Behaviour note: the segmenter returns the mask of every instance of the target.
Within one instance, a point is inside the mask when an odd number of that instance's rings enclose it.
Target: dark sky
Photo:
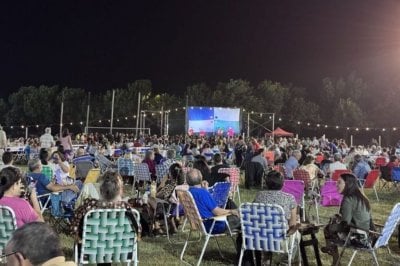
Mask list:
[[[167,1],[10,1],[0,3],[0,96],[4,96],[24,85],[56,85],[78,87],[93,91],[121,87],[125,87],[128,82],[138,79],[152,79],[155,90],[180,93],[190,84],[203,81],[213,85],[217,82],[235,78],[247,79],[255,85],[264,78],[310,88],[310,93],[319,88],[323,77],[347,76],[353,70],[369,82],[386,88],[400,81],[400,0],[360,0],[326,1],[322,0],[232,1]]]

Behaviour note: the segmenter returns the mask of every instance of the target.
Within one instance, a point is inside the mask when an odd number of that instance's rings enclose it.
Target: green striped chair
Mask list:
[[[14,211],[10,208],[6,206],[0,206],[0,254],[4,254],[4,249],[9,239],[10,239],[12,234],[16,229],[17,228],[15,215]]]
[[[135,266],[138,263],[137,248],[137,234],[134,229],[132,219],[134,219],[139,223],[140,219],[138,211],[132,210],[133,215],[128,215],[126,209],[98,209],[89,211],[84,218],[82,244],[78,251],[78,243],[75,244],[75,261],[77,265],[101,263],[121,263],[126,262],[129,266],[132,261]]]

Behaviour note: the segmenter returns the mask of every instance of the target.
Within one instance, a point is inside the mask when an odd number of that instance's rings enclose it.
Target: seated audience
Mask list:
[[[201,173],[198,169],[193,169],[188,172],[187,178],[187,182],[190,187],[189,190],[193,197],[199,211],[200,215],[204,219],[204,224],[207,231],[210,231],[213,220],[208,218],[215,216],[224,215],[235,216],[237,218],[227,219],[231,226],[231,221],[238,220],[239,215],[238,210],[230,209],[231,210],[224,209],[217,207],[217,204],[207,189],[207,183],[203,181]],[[212,233],[215,234],[221,233],[226,230],[226,226],[225,222],[221,221],[217,221],[213,229]],[[235,224],[237,228],[237,222],[233,222],[232,225]]]
[[[267,174],[266,181],[267,190],[258,192],[254,200],[255,203],[278,204],[281,205],[285,212],[285,215],[287,219],[289,226],[295,226],[297,223],[297,204],[293,195],[286,193],[281,191],[284,183],[284,179],[281,173],[275,171],[271,171]]]
[[[155,157],[154,152],[149,150],[149,151],[146,152],[145,157],[142,162],[147,164],[150,172],[153,179],[156,179],[156,171],[155,166],[156,164],[154,160]]]
[[[77,193],[79,192],[79,188],[74,184],[64,185],[60,184],[56,184],[50,181],[42,172],[42,165],[40,160],[38,159],[32,159],[28,161],[28,167],[30,172],[28,175],[36,184],[36,190],[38,195],[41,195],[46,194],[52,192],[57,192],[67,190],[71,190]]]
[[[15,167],[5,167],[0,172],[0,205],[7,206],[11,208],[14,212],[16,217],[17,223],[17,227],[20,227],[25,224],[30,222],[37,221],[44,221],[40,210],[39,204],[36,193],[36,189],[34,187],[30,192],[30,196],[25,190],[25,194],[23,193],[24,185],[23,175],[19,169]],[[32,207],[29,203],[27,199],[20,196],[28,196],[32,204]]]
[[[167,176],[162,179],[160,184],[157,188],[156,195],[157,198],[149,197],[148,202],[151,209],[151,214],[157,209],[157,205],[156,198],[159,199],[169,201],[170,198],[174,190],[177,185],[182,185],[184,182],[184,177],[181,165],[177,163],[175,163],[170,166],[169,171]],[[163,234],[163,232],[158,221],[155,221],[153,228],[153,233],[157,235],[158,234]],[[175,221],[173,217],[170,220],[171,233],[175,233],[177,230]]]
[[[207,182],[211,181],[211,171],[206,161],[205,157],[200,155],[195,161],[194,160],[193,167],[194,169],[198,169],[201,173],[204,181],[205,179]]]
[[[75,156],[72,161],[73,164],[76,164],[77,162],[84,161],[89,161],[94,162],[94,156],[87,154],[86,153],[84,148],[81,147],[77,149]]]
[[[332,174],[337,170],[345,170],[347,169],[346,165],[341,162],[342,160],[342,155],[339,153],[335,153],[333,157],[334,161],[333,163],[329,164],[329,168],[328,172],[330,176],[331,178],[332,176]]]
[[[337,183],[338,192],[342,194],[343,198],[339,212],[335,217],[331,218],[330,224],[325,227],[324,232],[326,242],[326,246],[321,248],[322,252],[327,253],[333,257],[333,265],[336,265],[339,256],[338,249],[335,242],[339,241],[343,242],[349,231],[349,224],[364,230],[368,230],[373,229],[373,225],[371,215],[371,209],[369,201],[359,188],[356,176],[352,174],[342,174]],[[367,241],[367,235],[362,233],[359,235],[361,243]]]
[[[123,200],[123,182],[121,176],[117,172],[111,171],[106,171],[100,178],[100,200],[87,198],[83,203],[74,213],[74,217],[71,223],[71,230],[73,235],[76,240],[79,240],[81,237],[83,229],[83,221],[84,217],[88,211],[95,209],[125,208],[129,211],[131,208],[129,204]],[[136,223],[135,228],[138,231],[138,227]]]
[[[12,153],[8,151],[7,151],[3,153],[2,157],[3,165],[2,164],[0,171],[2,168],[9,167],[14,167],[13,164],[14,160],[13,159],[13,153]]]
[[[300,151],[298,150],[294,150],[292,153],[292,154],[285,163],[284,165],[285,169],[286,177],[290,179],[293,179],[293,170],[295,170],[299,165],[298,161],[299,161],[302,155]]]
[[[309,174],[310,180],[313,181],[320,176],[324,177],[322,176],[324,175],[322,172],[315,163],[315,158],[313,155],[309,154],[310,155],[307,155],[303,162],[303,165],[299,168],[306,170]]]
[[[7,257],[7,265],[18,266],[40,265],[47,266],[72,266],[76,265],[75,263],[66,261],[63,251],[63,246],[56,232],[48,224],[40,222],[31,222],[17,229],[12,235],[5,248],[5,254],[9,254]]]
[[[256,151],[255,152],[252,158],[251,157],[251,162],[257,162],[261,164],[262,165],[264,170],[268,169],[268,163],[264,155],[264,150],[265,149],[261,148]]]
[[[165,158],[161,155],[160,150],[158,146],[156,146],[153,148],[154,154],[154,162],[157,164],[161,164],[164,159]]]
[[[389,161],[386,166],[389,168],[389,172],[391,173],[393,168],[396,167],[400,166],[399,165],[399,161],[396,155],[391,155],[389,159]]]
[[[354,157],[354,162],[353,166],[352,171],[356,177],[360,180],[365,180],[366,177],[371,170],[370,165],[364,160],[360,154],[356,154]]]
[[[228,175],[222,173],[218,173],[218,170],[222,168],[227,168],[231,167],[227,164],[225,164],[220,153],[216,153],[213,157],[214,165],[211,169],[210,179],[205,178],[206,181],[208,182],[209,186],[213,186],[216,182],[222,182],[229,181]]]

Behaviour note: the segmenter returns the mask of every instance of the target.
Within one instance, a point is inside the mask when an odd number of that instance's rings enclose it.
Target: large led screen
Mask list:
[[[238,108],[207,107],[197,107],[193,106],[188,108],[187,113],[187,129],[189,134],[215,134],[229,136],[240,134],[240,109]]]

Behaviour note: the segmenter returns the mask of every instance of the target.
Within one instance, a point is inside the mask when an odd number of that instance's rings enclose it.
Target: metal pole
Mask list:
[[[138,92],[138,104],[137,108],[136,123],[136,131],[135,136],[138,140],[138,129],[140,118],[140,108],[141,98],[141,94],[142,93]]]
[[[379,135],[378,138],[378,143],[380,147],[381,145],[381,135]]]
[[[350,147],[354,146],[353,145],[353,135],[351,135],[350,138]]]
[[[143,131],[145,127],[146,114],[147,113],[143,112]],[[145,132],[144,131],[144,133],[145,133]]]
[[[167,111],[166,114],[166,122],[165,120],[166,126],[166,130],[165,135],[167,135],[168,137],[169,133],[169,111]]]
[[[186,101],[185,116],[185,134],[187,134],[189,128],[188,121],[188,109],[189,101],[189,97],[190,96],[186,95]]]
[[[272,116],[272,138],[274,144],[274,136],[275,122],[275,113],[273,113]]]
[[[25,140],[29,139],[28,138],[28,126],[26,126],[25,129]]]
[[[163,136],[163,129],[164,123],[163,116],[164,118],[164,113],[163,109],[164,110],[163,106],[161,106],[161,122],[160,120],[161,124],[160,131],[160,136]]]
[[[247,137],[250,138],[250,114],[248,111],[247,120]]]
[[[112,97],[112,102],[111,113],[110,128],[110,134],[112,134],[113,121],[114,105],[115,94],[115,90],[113,90]]]
[[[91,94],[89,91],[88,96],[88,103],[87,108],[86,121],[85,134],[88,134],[89,121],[90,105],[90,98]]]
[[[63,120],[63,116],[64,100],[64,92],[63,90],[62,96],[61,107],[60,122],[60,126],[59,137],[63,136],[62,135]]]

